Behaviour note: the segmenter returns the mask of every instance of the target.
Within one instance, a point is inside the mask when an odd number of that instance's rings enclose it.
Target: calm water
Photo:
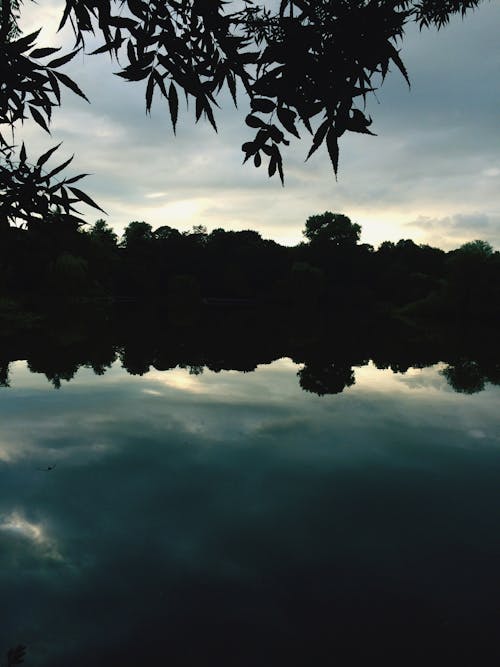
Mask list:
[[[398,374],[369,365],[353,369],[356,382],[337,395],[320,396],[300,390],[295,363],[285,358],[249,373],[228,371],[193,374],[180,368],[130,377],[116,362],[102,377],[81,368],[74,379],[56,391],[42,374],[31,374],[23,361],[10,365],[10,387],[0,389],[0,652],[20,642],[28,646],[26,665],[326,665],[371,664],[371,657],[384,657],[386,664],[442,664],[445,658],[471,657],[471,664],[497,664],[500,611],[500,387],[489,384],[478,394],[455,393],[438,366]]]

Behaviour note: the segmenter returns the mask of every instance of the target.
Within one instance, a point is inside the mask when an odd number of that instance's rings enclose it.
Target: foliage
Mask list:
[[[132,221],[125,229],[122,243],[123,247],[130,249],[137,247],[142,247],[150,241],[153,237],[153,232],[150,224],[143,221]]]
[[[44,219],[50,213],[58,212],[70,220],[80,221],[75,204],[80,202],[101,209],[91,198],[73,184],[82,178],[84,174],[60,180],[55,177],[71,163],[72,158],[49,170],[44,166],[59,146],[55,146],[38,158],[35,164],[28,161],[27,152],[23,142],[17,156],[14,131],[16,124],[30,117],[48,133],[53,108],[61,104],[60,83],[86,99],[76,83],[57,69],[74,57],[78,49],[66,55],[51,59],[44,65],[42,61],[58,52],[58,48],[36,48],[35,44],[40,30],[23,37],[18,37],[16,8],[18,4],[4,1],[1,6],[0,61],[2,65],[0,87],[0,226],[18,223],[30,225]],[[4,127],[11,129],[12,141],[8,140]]]
[[[466,256],[480,258],[485,259],[492,256],[494,250],[490,243],[482,240],[476,239],[476,240],[463,244],[455,253],[462,256]]]
[[[116,246],[118,241],[118,237],[117,235],[104,219],[98,219],[90,229],[89,232],[90,237],[101,244],[112,248]]]
[[[415,21],[420,27],[442,27],[454,13],[465,13],[479,5],[482,0],[282,0],[276,12],[266,7],[266,3],[243,0],[243,7],[233,12],[234,1],[211,0],[66,0],[59,28],[70,24],[75,34],[75,48],[70,53],[54,56],[59,49],[35,45],[40,31],[22,37],[18,35],[19,1],[3,0],[0,6],[0,61],[3,67],[0,82],[0,225],[32,222],[59,208],[61,215],[81,220],[73,204],[83,203],[99,208],[89,196],[71,184],[82,176],[59,180],[53,178],[69,164],[69,160],[48,172],[42,168],[55,148],[31,165],[23,145],[17,158],[14,136],[10,143],[2,126],[12,129],[30,116],[48,133],[53,109],[61,104],[61,85],[86,100],[85,94],[61,68],[86,46],[89,34],[99,36],[103,43],[92,54],[107,53],[118,61],[117,75],[130,82],[144,82],[146,111],[150,112],[155,94],[166,101],[175,133],[179,112],[179,97],[193,101],[196,120],[205,117],[216,130],[217,96],[227,87],[236,105],[238,88],[244,91],[251,105],[245,124],[256,131],[253,139],[242,144],[245,162],[251,158],[257,168],[266,160],[269,177],[277,173],[284,180],[282,149],[304,129],[313,136],[307,159],[325,143],[336,176],[339,163],[339,138],[347,132],[370,134],[372,121],[365,111],[366,98],[380,87],[392,66],[397,68],[409,84],[409,77],[398,50],[407,25]]]

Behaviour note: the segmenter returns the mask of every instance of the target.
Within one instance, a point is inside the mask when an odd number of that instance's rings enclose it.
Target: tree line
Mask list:
[[[390,312],[432,318],[462,317],[490,319],[500,317],[500,253],[485,241],[475,240],[449,252],[407,239],[383,242],[378,248],[359,242],[361,228],[345,215],[325,212],[306,219],[303,242],[287,248],[251,230],[229,231],[218,228],[209,233],[201,224],[184,233],[168,225],[155,228],[143,221],[130,221],[120,239],[103,218],[86,228],[51,215],[41,224],[23,228],[9,227],[0,230],[0,295],[4,308],[15,303],[24,308],[41,308],[47,302],[102,298],[136,300],[162,305],[173,310],[194,310],[204,303],[223,305],[278,303],[293,307],[342,311]]]

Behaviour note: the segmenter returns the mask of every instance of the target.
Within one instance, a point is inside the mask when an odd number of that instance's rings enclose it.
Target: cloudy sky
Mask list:
[[[20,137],[27,139],[33,155],[62,140],[60,160],[75,152],[75,171],[92,173],[83,186],[108,213],[107,220],[119,233],[130,220],[145,220],[155,227],[165,224],[184,230],[195,224],[232,229],[257,229],[264,237],[288,244],[298,243],[307,216],[327,210],[344,213],[363,226],[362,241],[375,244],[404,237],[450,249],[474,238],[486,239],[500,249],[500,115],[500,40],[500,0],[489,0],[464,19],[456,18],[442,32],[409,30],[401,52],[413,85],[410,92],[399,72],[393,72],[369,107],[377,137],[351,135],[342,139],[339,179],[336,183],[325,150],[318,151],[308,163],[303,163],[309,147],[308,137],[291,145],[285,157],[285,187],[250,164],[242,166],[241,143],[251,138],[243,121],[248,109],[243,97],[236,111],[225,97],[218,117],[219,133],[215,134],[207,122],[195,125],[189,113],[181,113],[177,137],[172,134],[166,103],[158,98],[150,118],[144,112],[144,82],[132,85],[113,75],[114,68],[104,56],[79,56],[64,70],[77,80],[91,101],[90,105],[68,91],[63,100],[63,107],[54,117],[52,137],[43,136],[27,122]],[[71,43],[71,34],[53,37],[62,9],[58,0],[43,0],[37,5],[29,3],[24,7],[23,24],[25,31],[44,26],[39,44]],[[90,209],[85,218],[91,223],[99,216]]]

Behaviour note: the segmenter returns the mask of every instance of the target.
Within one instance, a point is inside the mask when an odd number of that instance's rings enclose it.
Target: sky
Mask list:
[[[61,109],[54,112],[51,138],[28,121],[16,137],[25,139],[33,158],[60,140],[59,163],[74,153],[74,173],[91,172],[81,187],[107,211],[106,220],[119,234],[131,220],[144,220],[153,226],[168,225],[184,231],[199,223],[211,229],[255,229],[265,237],[291,246],[301,241],[306,218],[326,210],[343,213],[362,226],[362,241],[376,246],[383,241],[405,238],[449,249],[479,237],[500,250],[500,82],[498,74],[500,70],[500,0],[487,0],[463,19],[457,16],[442,31],[409,29],[400,53],[410,75],[411,91],[398,71],[391,71],[383,87],[367,105],[377,137],[351,134],[341,139],[338,183],[335,179],[324,147],[305,163],[310,141],[306,133],[285,151],[285,188],[277,178],[269,179],[265,168],[242,163],[241,144],[253,138],[243,121],[249,110],[246,99],[241,95],[238,109],[223,95],[216,134],[207,122],[194,123],[193,112],[181,108],[177,136],[172,131],[166,101],[155,97],[151,117],[145,114],[144,91],[146,82],[129,83],[112,74],[117,69],[106,56],[79,55],[63,70],[76,80],[91,101],[90,105],[67,90]],[[63,5],[56,0],[40,0],[39,4],[27,3],[23,9],[22,25],[25,32],[43,26],[39,45],[72,44],[72,32],[54,36]],[[101,214],[88,208],[84,219],[92,224]]]

